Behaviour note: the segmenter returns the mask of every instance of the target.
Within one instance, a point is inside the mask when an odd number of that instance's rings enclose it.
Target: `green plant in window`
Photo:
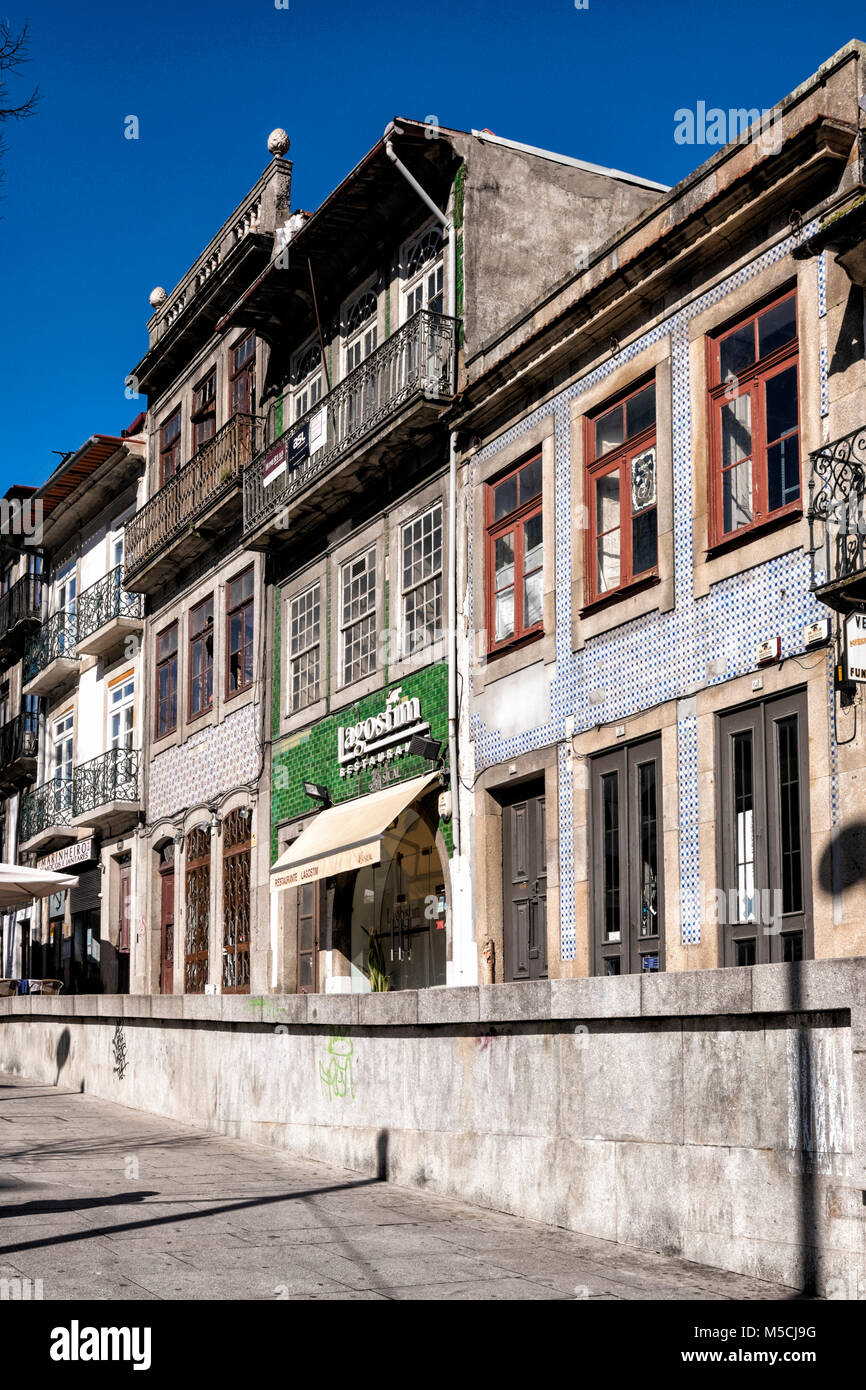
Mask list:
[[[367,972],[372,992],[384,992],[390,990],[391,978],[386,969],[385,960],[380,941],[375,932],[370,934],[367,961]]]

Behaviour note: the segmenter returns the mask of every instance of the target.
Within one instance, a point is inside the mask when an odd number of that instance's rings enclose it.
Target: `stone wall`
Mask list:
[[[0,1070],[77,1089],[123,1104],[361,1172],[385,1171],[393,1181],[651,1250],[675,1254],[737,1272],[842,1298],[866,1297],[866,1014],[866,959],[723,970],[357,996],[95,996],[0,999]]]

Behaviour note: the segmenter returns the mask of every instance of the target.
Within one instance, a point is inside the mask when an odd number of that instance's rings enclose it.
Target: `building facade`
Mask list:
[[[858,610],[864,467],[863,145],[864,49],[852,43],[775,109],[611,239],[559,291],[477,347],[462,408],[462,590],[468,691],[461,780],[473,824],[474,892],[483,975],[494,980],[690,969],[863,954],[863,742],[857,688],[839,668],[858,666],[841,615]]]

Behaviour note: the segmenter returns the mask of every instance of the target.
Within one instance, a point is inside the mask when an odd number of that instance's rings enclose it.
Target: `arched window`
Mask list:
[[[408,246],[404,254],[403,275],[403,322],[423,309],[437,313],[443,313],[443,238],[441,229],[434,225]]]
[[[250,989],[250,890],[251,814],[248,808],[240,808],[228,814],[223,825],[223,970],[222,987],[224,993],[248,993]]]
[[[377,345],[377,324],[376,320],[378,304],[377,296],[374,290],[367,290],[348,306],[345,317],[346,345],[346,375],[372,354]]]
[[[203,993],[208,975],[209,908],[210,900],[210,827],[197,827],[188,834],[186,841],[186,900],[184,982],[184,993]]]
[[[426,265],[435,260],[441,255],[443,242],[442,233],[440,227],[432,227],[408,247],[406,258],[406,278],[411,278],[421,272]]]

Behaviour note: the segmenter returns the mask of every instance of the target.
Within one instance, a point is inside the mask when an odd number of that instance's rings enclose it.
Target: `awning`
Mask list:
[[[79,886],[77,877],[43,870],[23,867],[18,865],[0,864],[0,909],[26,906],[38,897],[45,897]]]
[[[363,796],[324,810],[283,854],[271,869],[271,893],[380,862],[382,850],[381,838],[388,826],[440,777],[437,771],[400,783],[379,792]]]

